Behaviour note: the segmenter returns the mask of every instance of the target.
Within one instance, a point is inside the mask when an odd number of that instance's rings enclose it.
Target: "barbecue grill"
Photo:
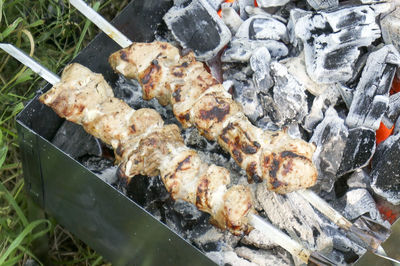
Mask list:
[[[214,263],[201,252],[121,192],[98,177],[73,158],[50,142],[63,122],[53,111],[39,102],[36,96],[17,117],[18,128],[26,186],[29,193],[32,197],[41,207],[52,215],[64,226],[116,265],[134,264],[147,265],[169,264],[174,265],[187,265],[188,261],[196,265],[214,265]],[[137,0],[131,2],[114,21],[117,28],[134,41],[147,42],[153,40],[154,32],[161,23],[163,15],[172,5],[172,1],[145,1]],[[118,76],[112,72],[107,61],[108,56],[119,48],[110,38],[101,32],[78,56],[74,61],[89,67],[92,71],[103,74],[108,81],[112,83],[116,81]],[[39,93],[48,90],[51,86],[47,85]]]

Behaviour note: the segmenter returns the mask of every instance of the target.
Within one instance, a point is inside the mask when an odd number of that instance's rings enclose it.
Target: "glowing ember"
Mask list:
[[[394,129],[394,126],[391,126],[393,127],[389,129],[384,125],[381,121],[379,129],[376,132],[376,143],[377,145],[388,138],[392,133]]]

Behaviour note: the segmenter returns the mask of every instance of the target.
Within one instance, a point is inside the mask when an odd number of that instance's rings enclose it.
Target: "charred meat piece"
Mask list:
[[[312,155],[315,149],[313,145],[301,140],[290,138],[285,132],[267,132],[253,126],[243,113],[239,104],[234,101],[229,93],[207,72],[202,63],[196,61],[193,52],[180,57],[179,51],[176,47],[164,42],[155,42],[151,43],[136,43],[111,55],[109,61],[115,71],[131,79],[138,79],[142,86],[144,99],[157,98],[162,105],[171,104],[175,115],[184,127],[196,126],[203,135],[211,140],[216,140],[235,160],[247,173],[249,178],[257,182],[265,180],[268,189],[281,193],[285,193],[313,186],[317,178],[317,171],[312,162]]]
[[[128,182],[134,176],[138,174],[151,176],[160,175],[167,190],[175,200],[182,199],[195,205],[201,210],[211,214],[212,220],[218,227],[229,230],[235,234],[247,233],[251,229],[248,225],[247,215],[254,212],[251,195],[249,189],[243,186],[226,187],[230,182],[230,173],[224,168],[202,162],[198,154],[193,150],[185,146],[178,127],[174,125],[163,125],[163,121],[158,113],[152,109],[144,109],[134,110],[122,101],[114,97],[112,90],[102,76],[94,73],[81,65],[75,63],[68,66],[63,72],[60,82],[40,97],[40,101],[49,106],[60,116],[83,126],[85,130],[113,147],[119,167],[119,175]]]

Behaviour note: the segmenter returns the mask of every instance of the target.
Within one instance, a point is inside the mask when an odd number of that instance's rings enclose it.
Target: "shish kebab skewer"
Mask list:
[[[231,98],[204,68],[202,64],[196,61],[192,53],[181,57],[177,48],[169,44],[159,42],[147,43],[134,43],[81,0],[70,0],[71,4],[121,46],[125,48],[113,54],[109,59],[114,70],[126,76],[140,81],[143,89],[143,98],[148,99],[155,97],[164,105],[171,104],[178,120],[185,126],[195,125],[207,138],[217,140],[223,148],[227,149],[239,165],[254,179],[260,179],[260,170],[253,166],[264,166],[262,173],[267,180],[267,188],[277,192],[286,192],[297,189],[312,186],[316,180],[316,170],[312,163],[311,159],[314,147],[302,140],[294,140],[283,132],[267,133],[251,125]],[[316,194],[310,190],[296,191],[322,213],[341,228],[352,233],[361,239],[369,250],[380,256],[386,255],[380,244],[389,235],[389,230],[371,221],[361,220],[362,225],[357,222],[353,224],[344,217]],[[237,147],[249,148],[253,151],[259,148],[249,139],[267,135],[270,140],[270,145],[276,145],[274,150],[267,150],[267,156],[261,156],[261,160],[257,160],[256,155],[243,153]],[[200,116],[189,110],[198,105],[208,107],[208,111],[216,109],[214,122],[206,123],[200,119],[202,114],[200,109]],[[227,111],[232,119],[225,118],[225,123],[218,120],[225,110],[232,107],[236,113],[232,115],[231,110]],[[281,157],[291,157],[286,163]],[[286,178],[280,179],[282,173],[286,173]],[[298,176],[307,177],[300,180]],[[187,83],[191,84],[184,90]],[[191,80],[191,76],[197,77]],[[281,172],[279,167],[284,168]]]
[[[305,262],[320,265],[331,265],[335,263],[316,252],[311,252],[256,214],[252,204],[252,197],[248,187],[237,185],[226,188],[230,181],[229,172],[226,168],[203,163],[195,151],[186,147],[180,134],[179,128],[175,125],[164,125],[161,116],[153,109],[144,108],[137,110],[132,109],[124,102],[114,97],[112,89],[104,79],[102,75],[91,72],[88,68],[76,63],[69,65],[64,69],[61,79],[17,48],[9,44],[0,44],[0,47],[21,62],[26,65],[53,85],[52,89],[40,96],[39,100],[50,107],[60,116],[72,122],[82,125],[86,131],[113,147],[115,152],[117,161],[128,166],[134,160],[142,160],[135,172],[150,176],[161,175],[164,184],[174,200],[180,199],[193,204],[200,210],[210,214],[215,225],[234,234],[247,233],[255,228],[262,232],[268,238]]]

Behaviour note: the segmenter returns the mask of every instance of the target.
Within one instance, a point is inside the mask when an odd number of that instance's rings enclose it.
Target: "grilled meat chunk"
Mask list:
[[[202,162],[198,154],[193,150],[186,147],[180,134],[179,128],[175,125],[163,125],[163,121],[159,114],[153,109],[144,109],[134,110],[122,101],[114,97],[112,90],[102,76],[94,73],[85,67],[76,63],[68,66],[64,69],[60,82],[40,97],[40,101],[49,106],[60,116],[83,126],[86,131],[113,147],[119,167],[119,175],[128,182],[134,176],[138,174],[150,176],[160,175],[168,191],[173,199],[182,199],[195,205],[201,210],[211,214],[212,220],[216,225],[223,229],[227,229],[236,234],[245,233],[252,229],[248,226],[247,215],[254,212],[251,195],[249,189],[243,186],[226,187],[230,182],[230,173],[224,168]],[[139,64],[138,69],[143,68]]]
[[[240,167],[246,170],[249,179],[257,182],[265,181],[267,188],[279,193],[285,193],[313,186],[317,178],[317,171],[312,161],[312,155],[316,147],[300,139],[292,139],[284,131],[274,132],[264,131],[252,125],[244,114],[239,104],[234,101],[229,93],[207,72],[202,63],[196,61],[193,52],[180,57],[178,48],[164,42],[154,42],[152,43],[136,43],[111,55],[109,61],[115,71],[131,79],[138,79],[142,86],[144,99],[157,98],[162,105],[171,104],[176,117],[184,127],[196,126],[206,138],[217,141],[233,157]]]

